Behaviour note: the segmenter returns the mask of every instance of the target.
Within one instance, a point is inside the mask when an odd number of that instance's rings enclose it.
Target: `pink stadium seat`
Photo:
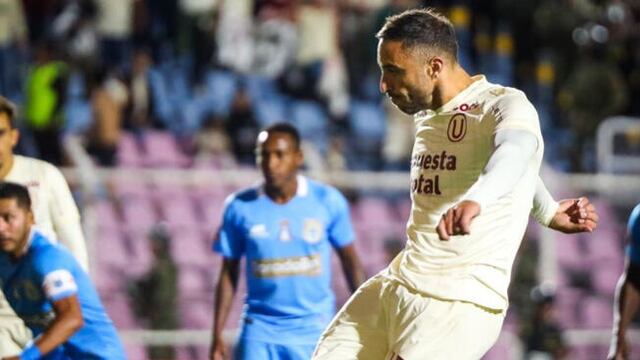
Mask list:
[[[145,133],[144,140],[145,156],[143,160],[144,165],[151,167],[184,167],[188,165],[190,161],[182,152],[179,148],[174,137],[170,132],[151,130]]]
[[[613,319],[613,306],[612,299],[605,299],[593,297],[589,297],[584,300],[581,307],[582,315],[582,323],[585,329],[610,329]]]
[[[143,155],[135,137],[132,133],[123,131],[120,137],[117,150],[117,162],[119,166],[128,167],[139,167],[142,165]]]
[[[604,295],[608,297],[613,297],[618,280],[623,270],[623,266],[624,262],[621,258],[619,261],[602,261],[594,264],[593,270],[591,272],[592,283],[594,288],[600,295]]]
[[[92,205],[95,212],[96,217],[99,228],[116,229],[121,226],[121,221],[114,206],[112,202],[107,200],[100,200]]]
[[[128,359],[144,360],[148,359],[146,351],[144,346],[143,345],[139,345],[127,344],[125,347],[126,354]]]
[[[187,226],[195,228],[199,225],[198,221],[199,219],[196,207],[189,197],[183,196],[185,197],[164,197],[159,199],[158,203],[161,215],[164,220],[173,225]]]
[[[213,255],[210,249],[205,247],[200,228],[188,226],[181,226],[179,227],[172,227],[171,231],[172,235],[171,252],[175,260],[179,264],[185,264],[205,266],[211,264]]]
[[[116,294],[103,298],[103,303],[108,314],[118,330],[123,330],[140,328],[143,326],[136,320],[129,303],[125,295]]]
[[[212,313],[213,303],[209,301],[191,300],[186,302],[182,302],[179,304],[180,312],[180,318],[182,322],[182,328],[187,329],[211,329],[213,318]]]
[[[156,210],[150,198],[130,198],[122,202],[122,210],[125,228],[130,229],[148,229],[159,220],[156,214]]]
[[[564,287],[558,289],[555,299],[555,315],[559,322],[561,327],[569,329],[579,327],[579,322],[577,310],[579,306],[579,302],[585,295],[583,291],[573,288]]]
[[[200,267],[184,265],[180,267],[178,281],[178,285],[181,293],[188,294],[198,294],[202,293],[206,290],[211,290],[212,286],[207,286],[208,284],[203,271]]]

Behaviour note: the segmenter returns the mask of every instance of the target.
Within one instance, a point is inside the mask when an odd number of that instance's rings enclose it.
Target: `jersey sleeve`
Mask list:
[[[627,229],[629,242],[626,251],[630,262],[636,264],[640,264],[640,204],[634,208],[629,218]]]
[[[47,183],[50,194],[50,198],[49,209],[53,226],[59,241],[66,246],[69,250],[76,258],[83,269],[88,270],[88,256],[84,237],[81,225],[79,212],[74,199],[67,183],[60,171],[52,165],[47,164]]]
[[[223,215],[222,223],[218,231],[216,240],[214,241],[213,250],[225,257],[235,259],[240,259],[243,255],[245,251],[245,240],[241,229],[240,218],[238,212],[236,203],[233,201],[235,196],[230,196],[225,202],[225,209]]]
[[[493,109],[496,120],[496,126],[494,132],[496,132],[507,129],[523,130],[531,132],[540,138],[540,128],[538,115],[533,105],[528,100],[524,94],[520,93],[510,93],[501,97],[495,104]]]
[[[44,294],[49,301],[54,302],[72,296],[77,295],[78,291],[78,287],[74,275],[76,269],[79,265],[72,263],[76,260],[69,255],[57,252],[48,251],[36,257],[36,273],[39,278]]]
[[[346,199],[336,188],[329,188],[325,200],[329,209],[330,215],[330,220],[327,231],[329,241],[333,246],[338,248],[346,246],[350,244],[354,241],[355,235],[351,221],[348,201]]]

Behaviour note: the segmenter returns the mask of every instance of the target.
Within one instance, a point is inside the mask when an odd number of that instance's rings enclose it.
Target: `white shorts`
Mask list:
[[[426,296],[411,290],[400,283],[378,275],[369,280],[359,288],[339,312],[322,335],[314,353],[313,360],[394,360],[399,356],[405,360],[439,359],[474,360],[480,359],[492,346],[498,338],[504,318],[504,312],[487,309],[467,302],[442,300]]]
[[[16,315],[4,298],[4,294],[0,293],[0,359],[5,357],[16,356],[20,354],[22,350],[32,338],[32,333],[25,325],[23,321]]]

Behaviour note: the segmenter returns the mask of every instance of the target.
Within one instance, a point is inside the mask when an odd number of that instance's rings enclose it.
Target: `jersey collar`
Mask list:
[[[414,117],[414,121],[420,121],[427,117],[432,117],[432,116],[451,111],[457,105],[470,94],[481,86],[487,83],[486,77],[483,75],[475,75],[471,77],[473,82],[450,100],[439,108],[435,110],[424,110],[417,113]]]

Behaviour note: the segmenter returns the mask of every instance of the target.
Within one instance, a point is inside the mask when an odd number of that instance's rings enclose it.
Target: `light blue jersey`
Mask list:
[[[225,257],[235,259],[246,257],[247,295],[241,340],[246,339],[274,344],[312,345],[316,343],[320,335],[334,314],[335,308],[335,298],[331,288],[331,247],[340,248],[353,243],[354,233],[350,219],[348,204],[343,195],[334,188],[299,176],[297,194],[285,204],[277,204],[264,193],[262,186],[245,190],[231,196],[227,201],[222,224],[214,249]]]
[[[627,254],[631,262],[636,264],[640,264],[640,203],[634,209],[631,214],[629,218],[627,227],[629,236],[629,244],[627,248]]]
[[[97,293],[88,275],[84,272],[71,253],[62,246],[51,242],[39,232],[32,230],[28,252],[15,263],[5,254],[0,254],[0,284],[8,301],[19,317],[23,319],[35,337],[44,332],[55,319],[52,303],[70,296],[77,295],[81,307],[84,325],[64,344],[42,359],[103,359],[116,360],[125,359],[124,351],[114,326],[104,310]]]

